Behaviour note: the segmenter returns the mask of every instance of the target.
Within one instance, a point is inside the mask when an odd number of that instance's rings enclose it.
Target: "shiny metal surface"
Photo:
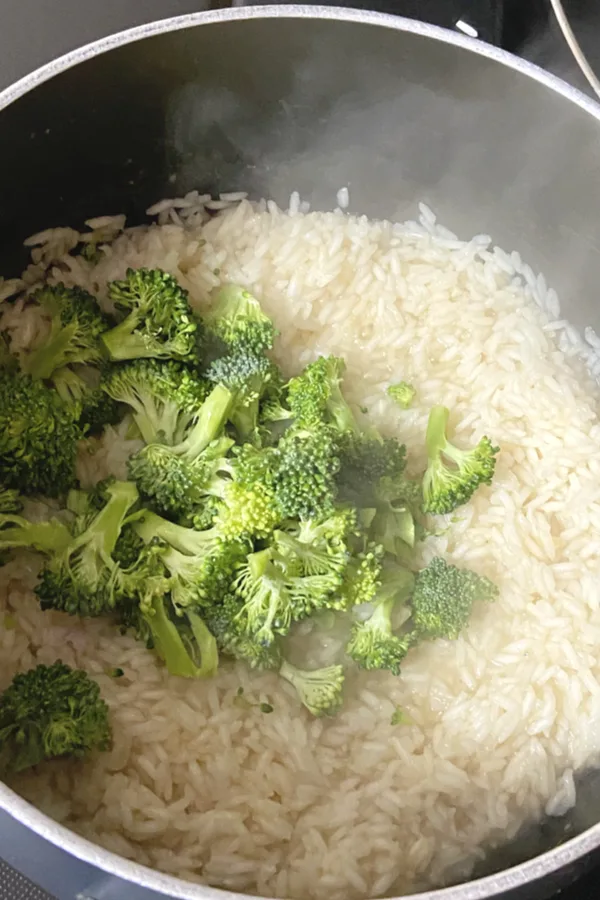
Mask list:
[[[126,211],[134,222],[157,196],[191,189],[249,190],[284,203],[294,188],[316,207],[330,207],[340,186],[350,187],[351,211],[394,218],[412,216],[419,199],[428,203],[462,236],[485,231],[506,249],[516,248],[560,290],[565,315],[579,325],[600,323],[596,294],[600,278],[600,106],[545,72],[489,46],[413,21],[333,8],[277,6],[220,10],[144,26],[74,52],[17,83],[0,96],[0,272],[19,269],[20,240],[29,233],[52,224],[76,223],[90,215]],[[65,851],[86,864],[80,896],[101,900],[126,897],[224,898],[225,893],[167,877],[108,853],[59,826],[0,784],[0,809],[53,845],[64,865]],[[576,873],[600,842],[600,820],[600,792],[583,791],[568,828],[584,832],[532,860],[465,885],[418,895],[423,900],[471,900],[546,897]]]

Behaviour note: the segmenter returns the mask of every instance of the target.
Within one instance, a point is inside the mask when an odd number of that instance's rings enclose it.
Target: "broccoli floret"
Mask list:
[[[266,356],[257,354],[242,347],[237,351],[216,359],[206,371],[206,377],[213,382],[224,386],[232,392],[233,400],[230,411],[229,420],[233,426],[240,442],[260,443],[260,434],[258,430],[258,417],[261,398],[265,391],[273,372],[274,366]]]
[[[19,493],[17,490],[6,488],[0,486],[0,514],[17,513],[22,509],[22,504]]]
[[[224,344],[229,353],[237,354],[242,349],[245,355],[249,352],[260,357],[273,346],[275,331],[272,321],[263,311],[257,299],[248,291],[238,285],[227,285],[214,292],[211,306],[205,314],[204,319],[208,331]]]
[[[267,646],[272,644],[276,636],[287,634],[293,621],[299,621],[319,609],[340,609],[346,605],[340,593],[343,577],[337,566],[333,565],[328,572],[315,574],[303,574],[300,561],[294,556],[280,554],[276,543],[271,546],[250,554],[242,566],[233,584],[233,592],[243,603],[237,618],[239,629],[257,643]]]
[[[74,670],[59,661],[51,665],[40,665],[22,674],[16,675],[11,684],[0,697],[0,768],[5,772],[19,772],[50,759],[68,756],[79,758],[94,750],[106,750],[110,748],[111,738],[107,704],[101,698],[98,685],[83,671]]]
[[[217,529],[199,531],[170,522],[151,512],[146,511],[132,522],[133,529],[144,542],[160,541],[164,547],[160,557],[169,574],[173,601],[177,610],[197,607],[209,601],[214,603],[228,591],[237,568],[245,559],[248,548],[243,542],[226,540]]]
[[[73,409],[62,401],[56,391],[47,388],[27,375],[0,370],[0,394],[2,401],[0,412],[0,480],[7,487],[16,489],[25,495],[39,494],[55,497],[67,492],[75,480],[75,460],[78,441],[83,434],[74,418]]]
[[[150,444],[129,460],[129,475],[138,484],[141,494],[154,503],[160,511],[184,517],[193,515],[195,505],[207,494],[206,485],[216,470],[215,466],[218,459],[227,452],[232,442],[224,436],[223,430],[231,408],[232,394],[219,384],[211,392],[196,414],[184,440],[171,447],[161,444]]]
[[[212,387],[183,364],[174,360],[141,359],[113,366],[105,374],[101,386],[107,396],[130,407],[135,422],[145,443],[161,442],[170,445],[176,444],[183,440],[189,427],[209,394]]]
[[[149,444],[128,460],[129,475],[135,481],[142,496],[161,513],[174,516],[185,524],[192,522],[203,509],[212,489],[218,484],[217,475],[232,444],[229,438],[221,437],[210,444],[193,460],[162,444]],[[213,514],[219,511],[215,508]]]
[[[412,385],[404,381],[388,386],[387,395],[402,409],[408,409],[412,404],[416,395],[416,390]]]
[[[400,636],[393,634],[392,614],[396,605],[408,599],[414,586],[414,576],[407,570],[397,566],[391,566],[382,570],[381,583],[372,602],[374,607],[370,616],[364,621],[355,622],[346,650],[349,656],[363,668],[368,670],[379,669],[389,670],[395,675],[400,674],[400,665],[413,643],[413,638],[411,634]]]
[[[276,498],[273,486],[273,454],[267,450],[260,451],[248,444],[232,450],[232,457],[221,462],[219,477],[213,479],[207,490],[221,501],[214,520],[214,526],[228,539],[251,537],[256,538],[267,538],[281,520],[282,512]]]
[[[285,530],[276,531],[274,535],[274,546],[281,557],[291,560],[302,576],[333,574],[342,576],[351,557],[347,539],[356,532],[356,513],[351,509],[340,508],[325,519],[310,519],[287,525]]]
[[[214,603],[227,594],[237,570],[244,561],[249,548],[243,541],[222,541],[218,538],[211,537],[203,548],[193,555],[185,554],[170,546],[161,557],[170,576],[170,586],[172,598],[176,610],[195,608],[209,602]],[[206,535],[212,532],[198,532]]]
[[[154,649],[172,675],[189,678],[201,678],[214,676],[218,666],[218,653],[216,640],[198,614],[190,609],[176,616],[168,593],[172,586],[164,567],[164,545],[159,539],[153,539],[148,545],[143,547],[135,563],[122,575],[122,587],[115,611],[122,627],[133,629],[137,638],[144,641],[149,648]]]
[[[288,384],[288,402],[293,418],[300,427],[312,428],[324,422],[332,425],[341,432],[358,431],[356,419],[341,391],[341,386],[346,364],[342,359],[331,356],[318,358],[315,362],[309,364],[300,375],[290,380]]]
[[[78,424],[86,435],[99,435],[108,426],[117,426],[122,420],[126,410],[125,406],[116,401],[99,387],[88,389],[82,397],[82,406]]]
[[[435,514],[447,514],[468,501],[480,485],[491,483],[495,468],[495,456],[499,451],[499,447],[494,447],[488,437],[483,437],[475,447],[469,450],[461,450],[452,445],[445,436],[450,410],[439,405],[431,410],[428,423],[426,441],[428,456],[428,466],[423,479],[424,511]]]
[[[243,603],[237,618],[240,630],[258,644],[268,646],[274,642],[276,634],[287,634],[293,620],[293,600],[288,590],[283,571],[273,563],[270,548],[249,555],[234,582],[234,592]]]
[[[279,674],[295,688],[301,701],[311,714],[318,717],[323,716],[334,716],[341,709],[343,702],[343,692],[344,674],[343,667],[339,665],[327,667],[310,671],[302,670],[293,666],[285,660],[280,667]]]
[[[277,444],[273,476],[273,488],[284,517],[310,519],[331,514],[337,494],[336,478],[340,464],[337,439],[334,430],[325,424],[309,430],[290,429]]]
[[[340,440],[340,457],[341,463],[339,481],[347,488],[354,488],[353,498],[358,496],[363,484],[362,492],[370,491],[383,477],[397,479],[402,476],[406,465],[406,447],[393,438],[382,438],[378,435],[370,432],[364,433],[348,433],[343,434]]]
[[[342,594],[344,598],[344,608],[350,608],[372,602],[381,584],[384,549],[379,545],[369,542],[364,549],[356,553],[350,560],[345,572],[342,588]]]
[[[83,371],[85,375],[80,375],[69,367],[64,367],[56,371],[52,377],[53,384],[62,400],[72,408],[73,417],[77,419],[80,428],[85,435],[93,435],[100,434],[106,426],[118,424],[123,417],[126,408],[107,395],[98,385],[100,372],[88,365]]]
[[[142,358],[170,358],[194,361],[197,351],[197,325],[188,301],[188,295],[172,276],[159,269],[127,269],[125,280],[109,282],[108,293],[117,311],[125,316],[120,323],[102,336],[103,343],[111,358],[117,361]]]
[[[267,646],[247,634],[243,628],[243,602],[233,594],[228,594],[220,602],[212,604],[203,610],[203,616],[210,630],[215,637],[220,651],[229,656],[245,662],[252,668],[257,668],[263,670],[278,670],[281,664],[281,650],[277,639]]]
[[[36,591],[43,609],[55,609],[84,616],[94,616],[110,613],[115,607],[120,587],[120,569],[112,555],[127,517],[139,496],[134,484],[110,480],[102,486],[103,506],[100,511],[86,515],[81,524],[75,523],[74,528],[75,535],[65,548],[53,555],[43,569]]]
[[[497,597],[498,589],[490,580],[467,569],[461,569],[446,563],[442,558],[434,558],[427,567],[418,573],[412,598],[412,619],[417,635],[431,639],[441,638],[456,639],[469,620],[474,603],[481,601],[491,602]]]
[[[46,285],[34,293],[33,298],[51,318],[50,334],[41,347],[28,354],[23,362],[23,370],[37,380],[51,378],[54,372],[62,367],[74,364],[94,363],[102,358],[100,338],[111,325],[110,319],[102,313],[94,297],[80,287],[68,288],[63,284],[52,286]]]
[[[6,513],[0,515],[0,550],[10,549],[27,548],[49,555],[61,552],[72,539],[71,532],[63,523],[56,519],[40,522],[31,522],[25,518],[16,514]]]

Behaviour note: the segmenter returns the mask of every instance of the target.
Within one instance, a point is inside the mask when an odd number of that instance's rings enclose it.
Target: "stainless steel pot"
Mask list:
[[[156,198],[191,190],[246,190],[284,203],[295,188],[316,207],[331,206],[341,185],[350,187],[351,211],[393,218],[412,216],[418,199],[427,202],[459,233],[489,232],[505,249],[516,248],[558,288],[566,315],[577,325],[600,324],[596,298],[600,275],[600,106],[544,72],[484,44],[412,21],[332,8],[276,6],[202,13],[145,26],[99,42],[52,63],[0,94],[0,272],[20,270],[23,237],[48,225],[76,223],[91,215],[125,211],[134,222]],[[0,784],[1,834],[0,854],[60,898],[149,900],[153,897],[222,898],[221,892],[161,875],[102,850],[62,828]],[[535,845],[518,843],[494,865],[501,870],[464,885],[419,895],[422,900],[471,900],[546,897],[580,870],[600,843],[600,778],[585,779],[574,813],[552,828],[535,833]],[[545,850],[527,862],[522,857]]]

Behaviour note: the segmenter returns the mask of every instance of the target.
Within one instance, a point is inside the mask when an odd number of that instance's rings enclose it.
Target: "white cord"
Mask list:
[[[597,95],[600,97],[600,81],[595,74],[586,57],[573,31],[565,11],[561,0],[550,0],[555,15],[564,37],[583,74]]]

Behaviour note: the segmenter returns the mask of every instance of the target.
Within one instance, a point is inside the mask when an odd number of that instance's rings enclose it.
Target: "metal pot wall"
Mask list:
[[[596,294],[600,278],[600,107],[542,71],[483,44],[412,21],[332,8],[274,6],[203,13],[146,26],[84,48],[36,72],[0,95],[0,272],[17,273],[23,260],[22,238],[54,224],[75,224],[92,215],[124,211],[133,223],[156,198],[190,190],[244,190],[285,203],[292,189],[321,209],[334,205],[338,188],[349,186],[352,212],[391,218],[412,217],[419,199],[431,205],[448,225],[463,236],[486,231],[505,249],[517,248],[532,265],[544,271],[561,296],[565,313],[576,325],[600,325]],[[96,900],[225,897],[221,892],[163,876],[99,849],[56,824],[0,784],[3,838],[1,854],[62,899],[78,895]],[[499,871],[462,886],[419,895],[422,900],[481,900],[488,897],[545,898],[581,869],[600,842],[600,778],[586,779],[575,809],[564,821],[536,832],[533,844],[519,842],[493,864]],[[577,835],[550,850],[568,833]]]

